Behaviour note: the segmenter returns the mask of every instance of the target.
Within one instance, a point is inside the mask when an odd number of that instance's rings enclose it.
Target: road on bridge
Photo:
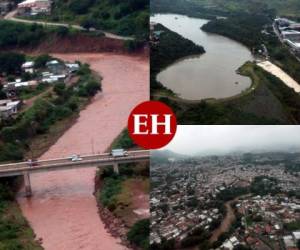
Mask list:
[[[69,169],[84,168],[88,167],[116,165],[124,163],[137,162],[149,160],[150,156],[149,151],[145,150],[139,150],[135,151],[128,151],[126,155],[119,157],[113,157],[110,153],[102,154],[90,155],[74,157],[71,157],[55,159],[40,160],[33,163],[29,162],[23,162],[0,165],[0,177],[17,176],[24,175],[24,173],[43,172],[62,170]]]

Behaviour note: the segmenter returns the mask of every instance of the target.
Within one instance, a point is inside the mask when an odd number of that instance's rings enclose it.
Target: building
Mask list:
[[[54,74],[57,75],[67,74],[66,73],[66,66],[62,63],[57,60],[53,60],[48,62],[47,61],[46,65],[49,71]]]
[[[14,101],[7,99],[5,100],[0,100],[0,117],[1,121],[3,118],[4,120],[10,117],[18,112],[21,106],[21,101]]]
[[[300,54],[300,41],[298,42],[297,42],[290,40],[285,40],[285,41],[290,48],[295,52],[298,54]]]
[[[69,70],[70,73],[75,72],[79,70],[80,66],[78,63],[67,63],[66,66]]]
[[[34,73],[34,62],[32,61],[27,61],[29,62],[25,62],[22,66],[22,69],[27,73],[32,73],[30,74]]]
[[[18,13],[22,15],[25,14],[33,15],[42,14],[50,14],[51,10],[51,1],[49,0],[26,0],[18,4]]]

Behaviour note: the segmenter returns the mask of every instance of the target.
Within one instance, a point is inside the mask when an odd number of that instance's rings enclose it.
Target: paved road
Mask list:
[[[148,160],[150,156],[149,151],[145,150],[139,150],[135,151],[129,151],[125,156],[119,157],[113,157],[110,153],[102,154],[90,155],[82,156],[78,156],[79,160],[75,161],[72,161],[72,157],[53,159],[41,160],[35,161],[34,166],[30,166],[29,162],[23,162],[7,164],[0,165],[0,177],[18,175],[22,175],[24,171],[34,172],[45,171],[57,170],[62,169],[73,167],[78,168],[85,166],[106,165],[115,163],[135,162],[137,161]]]
[[[73,25],[65,23],[58,23],[42,21],[30,20],[23,19],[15,17],[17,13],[17,11],[15,10],[10,12],[3,18],[6,20],[8,20],[16,22],[31,24],[37,24],[45,26],[63,27],[72,28],[78,30],[82,30],[82,31],[86,30],[86,29],[79,25]],[[116,35],[112,33],[100,30],[99,31],[104,33],[106,37],[114,39],[123,40],[133,40],[133,38],[131,37],[122,36]]]

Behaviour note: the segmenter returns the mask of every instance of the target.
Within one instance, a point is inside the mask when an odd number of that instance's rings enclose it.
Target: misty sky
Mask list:
[[[234,152],[238,151],[249,152],[263,151],[296,150],[300,152],[300,126],[231,126],[208,126],[178,126],[176,135],[170,144],[163,149],[168,149],[178,153],[190,155],[201,154],[201,155],[214,154],[220,154]]]

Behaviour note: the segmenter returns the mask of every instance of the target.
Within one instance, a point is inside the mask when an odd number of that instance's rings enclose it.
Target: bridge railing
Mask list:
[[[125,160],[127,161],[133,159],[133,160],[137,157],[145,158],[150,157],[149,151],[145,150],[137,150],[135,151],[128,151],[128,155],[123,156],[119,157],[114,157],[109,153],[92,155],[88,155],[80,156],[81,160],[79,161],[72,161],[72,157],[65,158],[61,158],[45,160],[40,160],[33,163],[31,166],[29,162],[12,163],[8,164],[0,165],[0,172],[11,171],[18,170],[16,171],[31,170],[34,168],[43,168],[58,167],[68,165],[80,165],[84,164],[86,165],[90,163],[93,164],[105,162],[107,161],[112,162],[117,161],[115,162],[120,162]]]

